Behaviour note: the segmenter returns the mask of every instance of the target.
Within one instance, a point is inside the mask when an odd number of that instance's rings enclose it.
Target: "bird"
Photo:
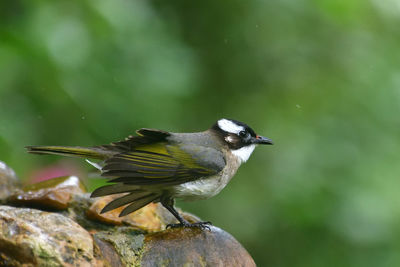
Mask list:
[[[159,202],[178,220],[178,224],[170,224],[166,227],[192,227],[209,228],[211,222],[205,221],[191,223],[182,217],[174,207],[175,199],[180,199],[184,201],[193,201],[211,198],[219,193],[229,182],[243,163],[247,161],[257,145],[272,145],[273,143],[271,139],[258,135],[245,123],[232,119],[218,119],[207,131],[188,133],[178,133],[148,128],[142,128],[136,131],[137,135],[128,137],[123,140],[109,144],[91,147],[69,146],[26,146],[28,153],[43,154],[52,154],[85,158],[87,162],[100,170],[102,177],[108,178],[108,184],[97,188],[91,193],[91,197],[99,197],[116,194],[125,193],[124,195],[111,201],[102,209],[101,214],[126,205],[119,215],[124,216],[137,210],[152,202]]]

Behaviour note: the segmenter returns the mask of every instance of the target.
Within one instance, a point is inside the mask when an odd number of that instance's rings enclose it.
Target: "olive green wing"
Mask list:
[[[136,131],[137,136],[133,136],[131,135],[121,141],[110,143],[112,144],[102,145],[94,148],[101,149],[107,151],[120,152],[124,152],[133,150],[137,147],[158,142],[165,142],[170,135],[170,133],[162,130],[145,128],[142,128]]]
[[[221,171],[225,165],[225,160],[221,152],[209,147],[205,147],[197,145],[169,144],[165,142],[148,144],[135,147],[134,150],[117,154],[105,161],[105,165],[102,169],[102,176],[109,177],[115,177],[109,182],[121,182],[125,184],[136,185],[153,185],[157,184],[164,185],[171,185],[178,184],[198,179],[198,178],[213,175]]]

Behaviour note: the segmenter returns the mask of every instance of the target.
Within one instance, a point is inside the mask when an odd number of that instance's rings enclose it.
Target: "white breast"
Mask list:
[[[226,158],[227,163],[223,170],[219,173],[210,177],[204,178],[174,186],[173,190],[174,192],[174,197],[184,199],[182,200],[188,201],[204,199],[207,199],[212,197],[219,193],[229,182],[233,176],[234,176],[242,161],[240,160],[238,156],[229,153]]]
[[[176,197],[187,201],[203,199],[207,199],[217,194],[226,186],[227,182],[224,182],[216,176],[205,179],[201,179],[194,181],[185,183],[174,187]]]

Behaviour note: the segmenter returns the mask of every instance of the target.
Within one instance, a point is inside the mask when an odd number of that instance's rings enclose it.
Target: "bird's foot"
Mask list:
[[[168,229],[169,228],[178,228],[182,227],[199,228],[203,230],[205,229],[209,231],[211,231],[210,225],[212,225],[213,224],[209,221],[205,221],[207,222],[202,222],[190,223],[186,222],[177,224],[169,224],[165,227]]]

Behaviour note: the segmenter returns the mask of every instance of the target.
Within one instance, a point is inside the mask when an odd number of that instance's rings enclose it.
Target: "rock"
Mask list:
[[[154,232],[164,230],[168,224],[177,223],[177,222],[174,216],[158,203],[151,203],[140,209],[123,217],[119,217],[120,212],[124,209],[125,206],[115,209],[105,213],[100,213],[105,205],[115,199],[122,196],[124,194],[116,194],[114,195],[96,198],[95,200],[87,212],[88,218],[109,224],[118,225],[127,225],[149,232]],[[178,209],[183,217],[190,222],[195,222],[201,220],[192,214],[182,212]]]
[[[134,229],[130,227],[115,227],[107,231],[100,231],[92,234],[97,246],[101,249],[102,253],[102,257],[109,263],[113,262],[117,264],[119,262],[123,264],[111,265],[114,266],[140,266],[141,252],[145,245],[143,241],[145,234]]]
[[[137,211],[123,217],[119,217],[120,209],[102,214],[98,214],[104,206],[118,195],[92,199],[82,186],[77,177],[61,177],[25,187],[26,191],[13,195],[15,204],[27,206],[47,209],[52,208],[55,212],[47,212],[34,209],[4,206],[0,206],[0,266],[154,266],[255,266],[254,262],[248,253],[231,235],[212,225],[209,230],[196,228],[177,228],[165,230],[167,224],[176,223],[176,219],[159,203],[152,203]],[[191,222],[196,222],[200,219],[188,213],[179,211],[184,218]]]
[[[24,187],[22,191],[16,193],[10,197],[9,201],[20,205],[32,207],[38,207],[62,210],[67,208],[72,198],[72,194],[81,194],[87,191],[84,186],[78,177],[74,176],[66,176],[64,177],[60,177],[29,185]]]
[[[93,234],[95,242],[102,252],[102,256],[113,266],[120,266],[121,264],[127,266],[236,266],[256,266],[253,260],[246,250],[228,233],[216,227],[211,226],[211,231],[197,228],[176,228],[148,234],[136,231],[129,227],[121,226],[108,231],[100,231]]]
[[[104,223],[110,224],[117,225],[127,224],[142,230],[149,231],[159,231],[163,224],[160,217],[157,215],[156,208],[156,204],[152,203],[134,212],[127,215],[128,216],[118,217],[124,206],[101,214],[100,212],[105,205],[114,199],[121,196],[121,194],[116,195],[108,196],[97,198],[87,212],[87,216],[92,219],[100,221]]]
[[[20,266],[24,264],[28,266],[89,266],[98,265],[97,261],[94,256],[93,247],[93,241],[91,235],[77,223],[66,217],[56,213],[52,213],[26,208],[18,208],[6,206],[0,206],[0,266]]]
[[[252,258],[246,250],[228,233],[216,227],[211,226],[211,231],[206,230],[202,230],[198,228],[182,228],[170,229],[160,232],[146,235],[144,241],[144,247],[141,258],[141,266],[162,266],[166,265],[181,266],[256,266]]]
[[[5,164],[4,162],[0,161],[0,203],[4,203],[7,198],[11,195],[20,187],[20,183],[14,171]]]
[[[106,241],[104,241],[94,236],[95,247],[99,252],[99,254],[101,254],[103,258],[103,262],[105,266],[123,266],[122,263],[121,259],[119,255],[110,243]]]

